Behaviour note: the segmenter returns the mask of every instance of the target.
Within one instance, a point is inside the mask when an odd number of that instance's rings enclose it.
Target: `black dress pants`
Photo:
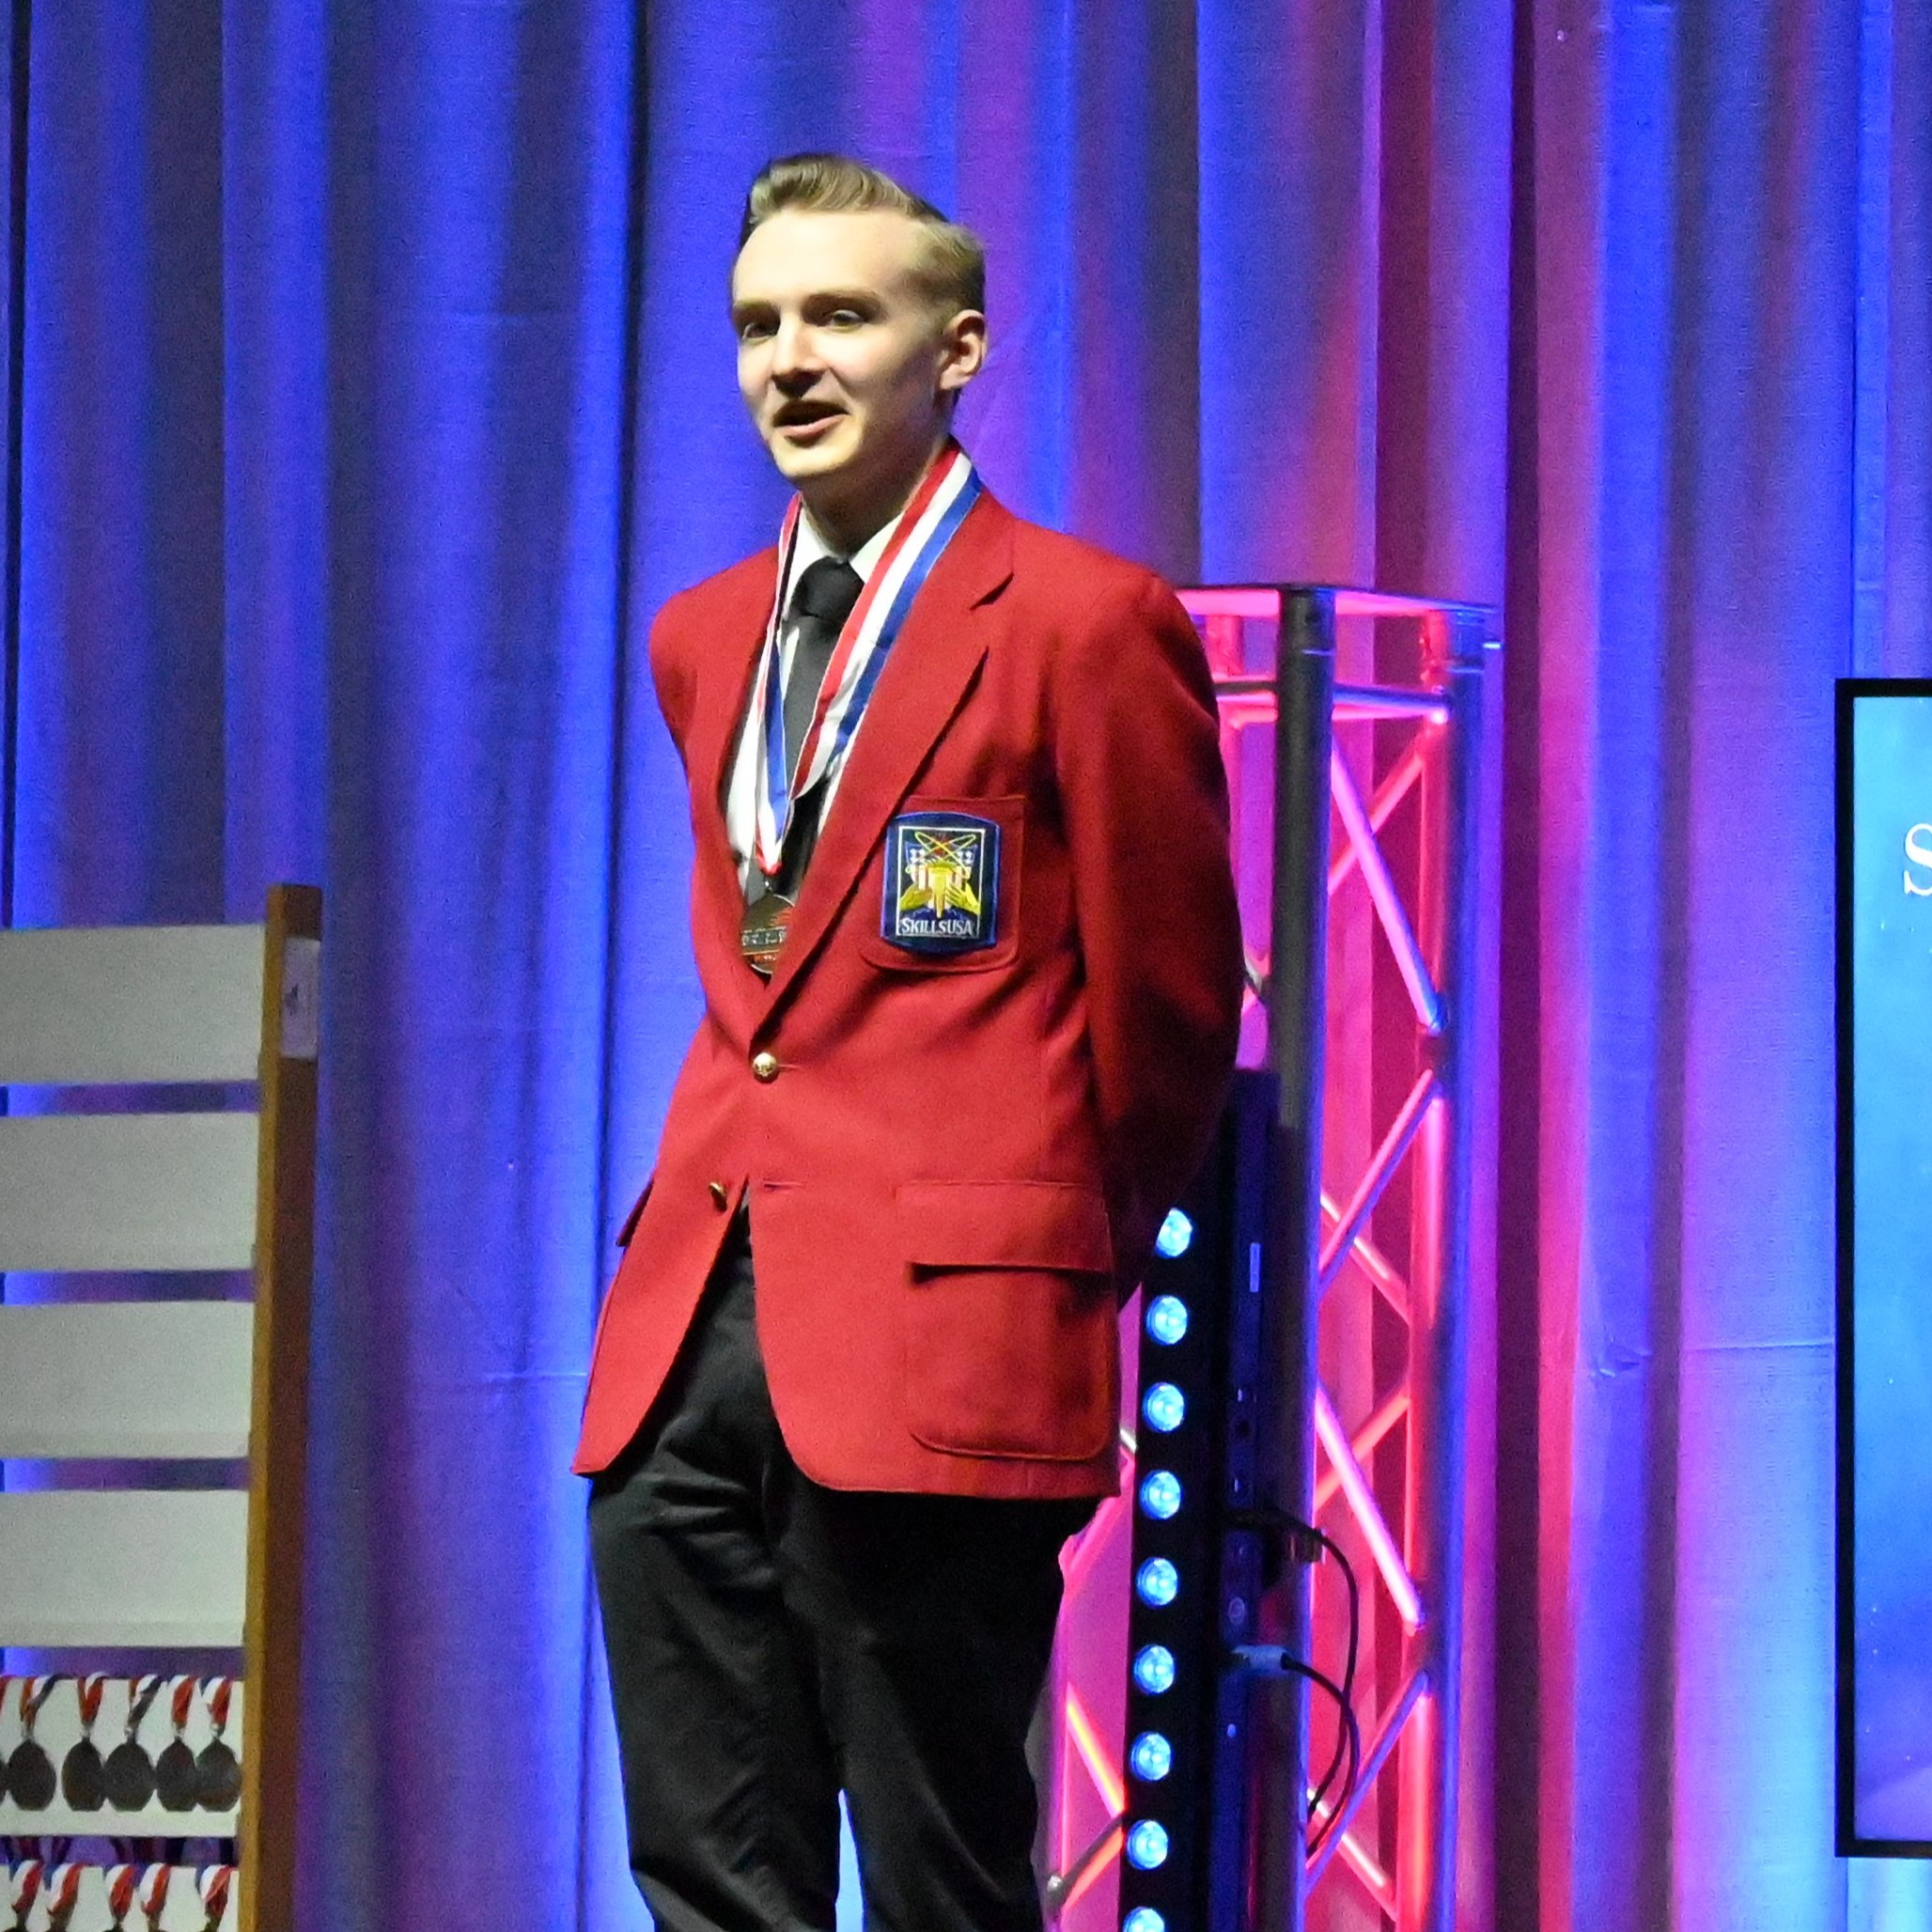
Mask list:
[[[627,1454],[592,1483],[590,1530],[618,1734],[632,1870],[661,1932],[832,1932],[837,1884],[839,1792],[847,1794],[870,1932],[1040,1932],[1041,1915],[1032,1861],[1037,1801],[1023,1746],[1047,1668],[1061,1591],[1058,1550],[1095,1505],[831,1490],[807,1480],[787,1454],[773,1413],[755,1331],[752,1260],[740,1216],[666,1389]]]

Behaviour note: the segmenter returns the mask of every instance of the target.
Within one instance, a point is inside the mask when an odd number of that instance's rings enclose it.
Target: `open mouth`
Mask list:
[[[843,411],[828,403],[798,401],[783,404],[773,416],[773,428],[796,443],[815,440],[844,415]]]

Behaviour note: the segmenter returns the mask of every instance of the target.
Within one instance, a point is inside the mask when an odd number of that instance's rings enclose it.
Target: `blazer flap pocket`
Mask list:
[[[1106,1206],[1098,1190],[1069,1183],[1010,1181],[907,1182],[896,1190],[898,1218],[906,1260],[914,1267],[1029,1269],[1108,1272],[1114,1262]]]

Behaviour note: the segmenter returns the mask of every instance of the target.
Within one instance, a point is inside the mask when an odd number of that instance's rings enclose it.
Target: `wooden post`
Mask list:
[[[242,1798],[238,1831],[240,1932],[293,1932],[302,1649],[310,1314],[314,1249],[321,894],[312,886],[272,887],[266,924],[257,1211],[255,1259],[254,1393],[251,1423]]]

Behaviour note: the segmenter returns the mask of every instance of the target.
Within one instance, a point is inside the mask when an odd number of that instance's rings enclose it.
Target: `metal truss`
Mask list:
[[[1288,1679],[1289,1721],[1254,1726],[1249,1792],[1244,1902],[1215,1923],[1294,1932],[1311,1924],[1450,1932],[1453,1917],[1470,1210],[1475,1083],[1485,675],[1494,642],[1493,613],[1473,607],[1332,587],[1200,588],[1180,593],[1204,633],[1220,705],[1251,967],[1242,1061],[1274,1069],[1279,1109],[1267,1269],[1280,1338],[1275,1367],[1284,1440],[1270,1503],[1283,1518],[1322,1526],[1362,1571],[1365,1665],[1355,1681],[1362,1762],[1353,1785],[1312,1809],[1307,1690]],[[1067,1557],[1067,1602],[1052,1683],[1046,1856],[1049,1914],[1061,1932],[1115,1932],[1120,1847],[1132,1793],[1121,1758],[1131,1502],[1108,1503]],[[1291,1565],[1270,1630],[1282,1650],[1340,1679],[1347,1631],[1337,1596]],[[1141,1323],[1129,1306],[1122,1344],[1138,1348]],[[1324,1115],[1345,1123],[1324,1161]],[[1334,1718],[1315,1726],[1326,1758]],[[1336,1884],[1360,1901],[1337,1915]],[[1132,1408],[1126,1409],[1122,1441],[1133,1452]]]

